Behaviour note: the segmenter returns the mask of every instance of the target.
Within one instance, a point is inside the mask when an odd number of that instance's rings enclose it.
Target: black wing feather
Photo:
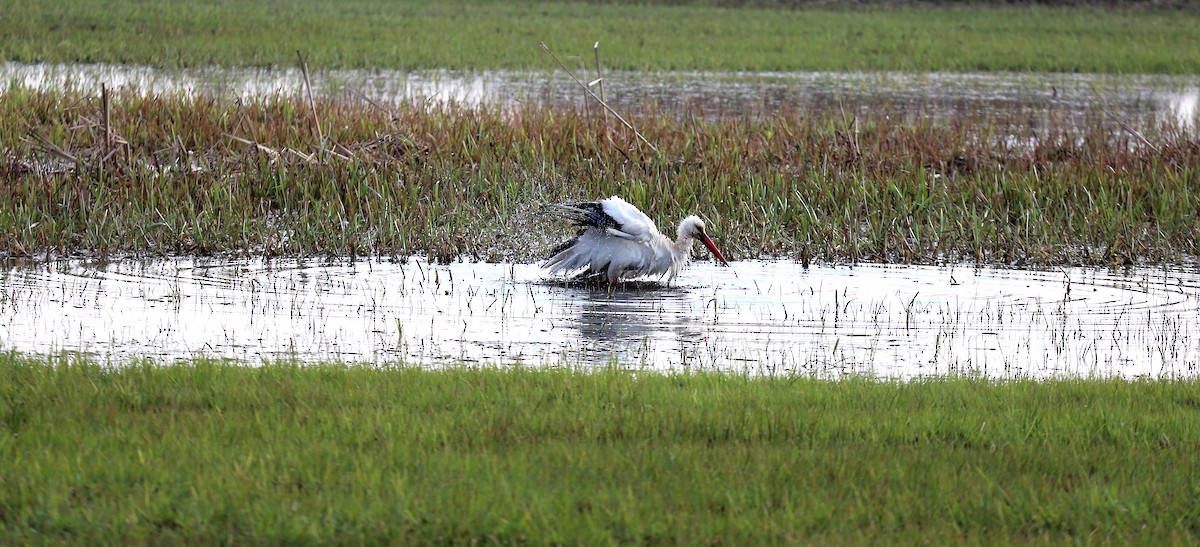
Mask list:
[[[612,228],[621,229],[621,225],[611,216],[604,211],[602,203],[598,202],[578,202],[576,203],[556,204],[551,206],[552,210],[564,218],[581,227],[594,227],[602,229]]]
[[[578,235],[560,243],[549,252],[547,256],[547,260],[554,257],[572,247],[579,241],[579,236],[583,233],[582,229]]]

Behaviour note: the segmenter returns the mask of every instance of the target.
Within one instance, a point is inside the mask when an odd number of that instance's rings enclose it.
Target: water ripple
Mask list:
[[[631,286],[609,290],[563,287],[531,265],[468,263],[433,265],[424,262],[190,259],[157,261],[10,263],[0,270],[0,348],[32,352],[78,351],[118,363],[141,356],[171,359],[207,355],[253,362],[276,358],[381,362],[403,360],[434,367],[460,361],[594,367],[612,364],[659,370],[724,370],[751,374],[864,375],[901,378],[964,373],[999,377],[1098,376],[1151,377],[1196,375],[1200,355],[1200,272],[1182,269],[1133,269],[1117,271],[1079,268],[1050,271],[870,265],[805,269],[793,262],[743,261],[726,270],[705,262],[694,264],[675,287]]]

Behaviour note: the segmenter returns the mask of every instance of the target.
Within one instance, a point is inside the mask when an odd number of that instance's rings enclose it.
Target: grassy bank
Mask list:
[[[1189,74],[1200,72],[1200,43],[1193,37],[1200,24],[1200,10],[1177,10],[967,6],[934,8],[922,6],[785,9],[627,3],[462,0],[441,2],[360,0],[333,3],[308,0],[277,2],[206,2],[77,0],[65,3],[0,0],[0,60],[197,66],[201,65],[292,66],[296,50],[304,50],[316,67],[541,69],[553,67],[537,45],[542,40],[566,54],[585,55],[596,40],[602,42],[608,67],[635,70],[730,70],[805,71],[809,70],[1020,71]]]
[[[650,212],[665,230],[689,212],[704,214],[723,247],[732,257],[784,256],[821,261],[974,262],[1011,265],[1112,264],[1182,260],[1198,254],[1195,210],[1200,210],[1200,146],[1187,134],[1143,126],[1136,135],[1112,117],[1098,111],[1079,129],[1051,116],[1033,145],[1015,144],[1006,136],[1032,134],[1025,116],[966,113],[938,122],[886,105],[854,117],[838,111],[782,111],[752,118],[701,118],[684,110],[630,114],[657,154],[627,132],[613,130],[611,143],[599,118],[577,110],[393,109],[350,98],[322,99],[315,108],[329,145],[321,149],[308,103],[290,97],[221,104],[208,97],[114,95],[107,118],[97,97],[73,93],[46,93],[14,88],[0,102],[0,140],[8,157],[0,169],[0,253],[15,255],[122,254],[404,255],[429,252],[434,258],[534,261],[568,230],[537,213],[543,203],[619,194]]]
[[[760,379],[711,375],[640,375],[615,371],[586,374],[552,370],[361,368],[332,365],[243,367],[200,360],[182,365],[109,369],[68,358],[31,358],[0,355],[0,452],[7,470],[0,478],[0,542],[149,543],[563,542],[729,543],[1079,541],[1109,543],[1187,543],[1200,539],[1199,397],[1196,382],[1065,381],[988,383],[964,378],[900,384],[862,380],[827,382],[794,378]]]

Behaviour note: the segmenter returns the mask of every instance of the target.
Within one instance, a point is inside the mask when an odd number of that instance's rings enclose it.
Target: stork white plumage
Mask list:
[[[671,283],[688,263],[693,241],[700,240],[715,257],[728,267],[728,262],[706,233],[704,222],[697,216],[689,216],[680,223],[677,230],[677,238],[674,242],[659,232],[654,222],[640,210],[617,196],[597,201],[550,205],[551,210],[581,227],[577,235],[557,246],[543,265],[552,274],[580,271],[576,279],[604,281],[615,283],[621,280],[649,276],[666,276]]]

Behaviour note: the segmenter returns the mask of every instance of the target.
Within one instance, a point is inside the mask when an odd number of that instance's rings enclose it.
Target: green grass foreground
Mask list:
[[[457,368],[441,371],[335,365],[245,367],[199,359],[182,365],[109,368],[67,357],[26,357],[9,352],[0,358],[0,543],[65,542],[90,544],[239,543],[531,543],[600,544],[613,542],[702,544],[1069,541],[1093,543],[1182,544],[1200,539],[1200,384],[1196,381],[1006,381],[945,379],[900,383],[862,379],[834,382],[800,378],[751,378],[712,374],[647,374],[607,370],[590,373],[543,369]]]
[[[141,64],[161,66],[235,65],[242,66],[295,66],[297,49],[306,52],[313,67],[528,69],[555,68],[538,45],[542,40],[563,54],[590,61],[593,42],[600,41],[607,67],[637,70],[853,71],[858,70],[950,71],[1018,71],[1193,74],[1200,71],[1200,40],[1195,40],[1200,11],[1192,9],[1097,9],[1085,6],[1059,8],[974,5],[953,7],[893,6],[806,7],[801,9],[720,7],[707,3],[662,2],[462,1],[379,0],[241,2],[226,0],[212,2],[77,0],[66,2],[0,1],[0,61]]]

